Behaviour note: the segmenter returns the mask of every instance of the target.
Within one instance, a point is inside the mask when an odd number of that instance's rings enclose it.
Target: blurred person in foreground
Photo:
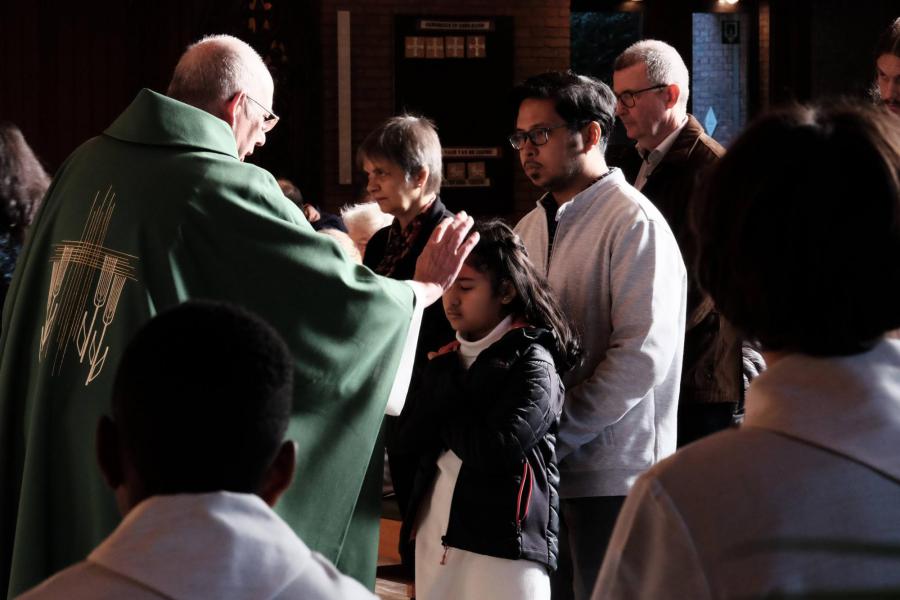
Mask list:
[[[693,220],[699,243],[697,263],[700,282],[725,317],[749,339],[758,339],[770,368],[750,385],[743,427],[719,433],[685,447],[638,479],[622,510],[592,598],[860,597],[873,597],[900,589],[896,555],[900,544],[900,459],[896,450],[900,432],[900,342],[884,335],[900,322],[900,118],[867,106],[792,107],[763,117],[748,128],[716,166],[694,207]]]
[[[27,600],[64,598],[68,600],[128,598],[132,600],[214,598],[235,599],[375,600],[374,596],[353,579],[339,573],[325,557],[311,550],[272,509],[291,483],[298,458],[294,441],[284,440],[290,419],[293,393],[293,360],[285,343],[269,325],[243,309],[223,303],[191,301],[160,314],[147,323],[127,346],[115,379],[111,413],[100,418],[97,429],[97,459],[107,485],[113,490],[123,521],[85,560],[63,571],[23,596]]]

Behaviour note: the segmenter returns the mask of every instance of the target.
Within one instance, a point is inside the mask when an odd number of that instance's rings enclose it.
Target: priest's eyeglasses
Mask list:
[[[532,129],[528,131],[514,133],[507,138],[514,149],[519,150],[525,145],[526,140],[530,140],[534,146],[539,146],[544,145],[549,141],[550,133],[552,130],[568,126],[567,122],[559,125],[548,127],[540,127]]]
[[[261,103],[245,93],[245,97],[264,110],[263,123],[263,131],[267,133],[273,129],[279,120],[281,118]]]
[[[670,84],[660,84],[637,90],[628,90],[624,91],[620,94],[616,95],[617,100],[624,106],[627,108],[633,108],[636,103],[636,96],[647,91],[659,89],[667,87]]]

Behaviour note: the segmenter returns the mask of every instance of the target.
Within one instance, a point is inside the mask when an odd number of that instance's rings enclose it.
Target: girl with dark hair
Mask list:
[[[12,123],[4,122],[0,124],[0,307],[3,304],[13,273],[24,238],[26,229],[30,224],[50,183],[50,179],[24,138],[18,127]]]
[[[550,598],[549,571],[556,568],[558,545],[558,472],[555,455],[556,435],[565,391],[559,374],[575,365],[579,351],[575,334],[549,291],[549,286],[532,265],[521,241],[509,227],[497,220],[475,226],[481,238],[443,301],[445,313],[458,339],[430,356],[419,392],[409,401],[401,416],[400,441],[421,456],[400,540],[415,538],[416,597],[422,600],[446,598]]]

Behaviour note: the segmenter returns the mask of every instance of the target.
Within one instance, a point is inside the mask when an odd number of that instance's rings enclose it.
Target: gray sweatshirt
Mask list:
[[[565,377],[567,391],[560,431],[558,452],[561,498],[626,495],[638,475],[675,450],[677,405],[685,326],[686,270],[676,241],[663,216],[649,200],[627,183],[618,168],[558,208],[557,228],[549,261],[546,213],[541,203],[521,220],[516,228],[538,270],[546,275],[567,316],[573,321],[581,337],[584,353],[582,364]]]

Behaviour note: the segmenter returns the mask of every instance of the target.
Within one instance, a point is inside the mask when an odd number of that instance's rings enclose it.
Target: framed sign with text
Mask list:
[[[509,113],[508,98],[513,82],[513,25],[511,17],[422,17],[402,15],[395,17],[395,93],[397,112],[409,112],[429,117],[436,123],[443,148],[444,182],[440,196],[451,211],[465,210],[473,215],[496,215],[511,212],[513,202],[512,178],[514,158],[506,140],[514,119]]]

